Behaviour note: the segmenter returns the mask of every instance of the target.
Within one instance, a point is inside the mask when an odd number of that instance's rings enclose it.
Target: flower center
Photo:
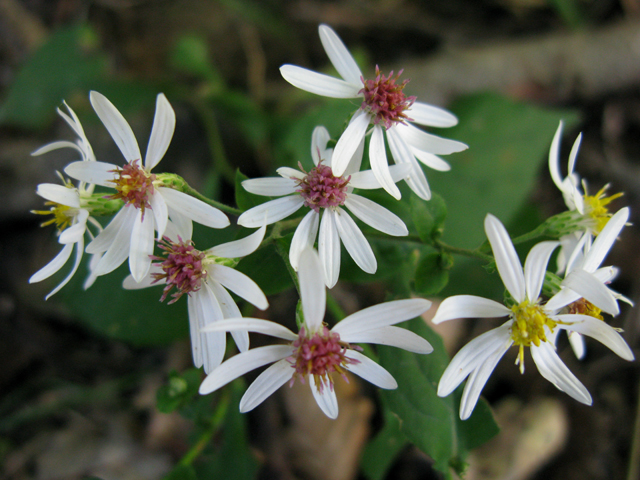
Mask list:
[[[609,185],[605,185],[602,189],[592,196],[584,195],[584,200],[586,208],[585,212],[594,222],[593,230],[595,234],[599,234],[606,225],[612,215],[608,210],[607,205],[617,198],[621,197],[624,193],[618,193],[607,197],[605,193]]]
[[[131,204],[144,212],[145,208],[151,208],[149,201],[154,192],[153,182],[157,179],[155,175],[148,172],[138,165],[138,160],[133,161],[114,171],[119,176],[114,182],[117,193],[107,198],[122,199],[126,203]]]
[[[383,123],[386,129],[390,128],[394,123],[405,123],[405,120],[412,120],[403,112],[411,106],[416,99],[415,96],[406,97],[402,90],[410,80],[406,79],[401,83],[396,83],[403,71],[402,69],[394,78],[392,70],[388,77],[380,73],[378,66],[376,66],[375,75],[375,79],[366,80],[361,76],[364,86],[358,93],[364,94],[364,100],[361,106],[362,109],[374,116],[373,123],[376,124]]]
[[[322,159],[317,166],[312,169],[309,173],[305,172],[301,165],[299,164],[300,169],[307,174],[303,179],[296,179],[299,187],[296,191],[301,194],[305,201],[304,205],[319,213],[319,208],[336,207],[344,204],[346,198],[348,183],[351,177],[349,175],[347,178],[334,176],[330,167],[322,164]]]
[[[582,298],[568,305],[569,313],[572,314],[580,314],[590,316],[600,320],[604,320],[602,314],[601,316],[602,311],[597,307],[587,300]]]
[[[308,338],[305,327],[301,327],[298,338],[292,345],[297,349],[288,359],[295,371],[291,381],[291,386],[297,376],[303,384],[307,375],[313,375],[317,388],[321,393],[325,385],[333,390],[333,382],[329,374],[337,371],[347,382],[345,365],[359,363],[359,361],[346,356],[346,350],[353,348],[348,344],[340,341],[340,337],[338,333],[331,332],[325,325],[322,330]]]
[[[43,205],[52,207],[48,210],[34,210],[30,212],[39,215],[52,215],[52,217],[41,224],[41,228],[52,224],[55,224],[59,232],[61,232],[67,228],[70,227],[76,215],[77,210],[71,207],[47,200]]]
[[[151,256],[152,260],[159,260],[163,272],[153,273],[154,283],[164,280],[167,282],[160,301],[165,300],[171,289],[175,287],[177,291],[172,294],[172,299],[169,304],[176,302],[182,295],[199,290],[201,286],[203,278],[206,274],[205,266],[203,260],[207,254],[194,248],[192,241],[184,242],[179,238],[179,243],[173,242],[167,237],[164,237],[158,246],[163,250],[165,258],[155,256]]]
[[[548,341],[546,337],[545,325],[552,334],[557,322],[548,317],[538,303],[530,303],[527,299],[519,304],[511,307],[513,323],[511,329],[511,338],[515,345],[519,346],[519,353],[516,361],[516,365],[520,365],[520,371],[524,373],[524,347],[530,347],[532,343],[536,346],[539,346],[541,341],[545,342]]]

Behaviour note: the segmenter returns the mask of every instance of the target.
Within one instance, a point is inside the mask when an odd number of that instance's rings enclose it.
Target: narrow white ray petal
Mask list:
[[[285,64],[280,67],[281,74],[285,80],[294,86],[303,90],[319,95],[334,98],[355,98],[359,96],[358,92],[361,87],[327,75],[318,73],[301,67]]]
[[[90,101],[96,113],[106,128],[127,161],[140,160],[141,156],[137,141],[133,132],[130,126],[122,115],[108,99],[101,94],[95,91],[90,91]]]
[[[340,239],[335,223],[333,211],[329,209],[325,209],[321,219],[318,240],[318,251],[320,260],[324,274],[326,286],[329,288],[333,288],[337,282],[340,270]]]
[[[351,175],[360,171],[361,166],[364,153],[365,141],[365,137],[363,137],[358,145],[342,175],[345,178]],[[333,171],[333,152],[331,149],[327,151],[331,154],[327,157],[327,165],[331,166]]]
[[[563,286],[572,290],[579,294],[601,310],[615,317],[620,313],[616,298],[606,285],[592,274],[583,270],[575,270],[562,281]]]
[[[319,160],[318,156],[320,151],[320,158],[324,158],[323,155],[326,149],[326,147],[331,137],[327,129],[323,126],[316,126],[312,132],[311,149],[311,157],[315,165],[317,166]]]
[[[586,353],[586,348],[585,344],[584,337],[577,332],[569,331],[568,334],[568,338],[572,349],[575,355],[579,360],[583,359]]]
[[[45,183],[37,185],[36,193],[43,198],[50,201],[63,205],[76,208],[80,208],[80,200],[78,192],[76,189],[67,187],[62,185]]]
[[[298,210],[304,203],[304,199],[299,195],[292,195],[272,200],[252,208],[240,215],[237,222],[238,224],[247,228],[256,228],[265,224],[268,225],[272,224],[287,217]]]
[[[242,186],[247,192],[258,195],[267,196],[281,196],[295,193],[298,183],[294,180],[290,178],[272,177],[262,178],[245,180],[242,182]]]
[[[296,229],[290,245],[289,258],[290,263],[293,269],[297,271],[298,269],[299,258],[301,253],[304,249],[313,247],[318,232],[320,215],[313,210],[310,210],[302,220]]]
[[[82,149],[76,144],[72,142],[68,141],[55,141],[41,147],[31,153],[32,156],[38,156],[49,152],[55,150],[63,148],[71,148],[78,151],[79,153],[83,154]]]
[[[385,208],[366,198],[355,194],[348,194],[344,205],[358,218],[366,224],[379,231],[394,236],[404,236],[408,235],[408,229],[402,220],[397,216]]]
[[[419,298],[414,299],[410,299],[391,301],[365,308],[346,317],[335,326],[331,331],[338,333],[342,337],[348,338],[357,343],[361,343],[357,339],[359,334],[366,331],[373,330],[392,325],[417,317],[428,310],[431,306],[431,301]]]
[[[51,296],[55,294],[63,288],[71,279],[77,271],[82,259],[84,247],[84,238],[81,238],[78,242],[76,246],[76,254],[73,266],[71,270],[63,280],[50,292],[46,295],[45,300],[48,300]]]
[[[157,240],[160,241],[165,233],[168,221],[168,208],[162,194],[156,191],[153,195],[150,196],[149,201],[152,213],[155,220],[155,226],[157,230]]]
[[[112,164],[101,162],[76,161],[71,163],[65,167],[64,172],[70,177],[80,181],[112,188],[114,187],[114,182],[118,175],[115,173],[120,167]]]
[[[573,144],[569,157],[568,170],[568,176],[574,175],[573,174],[576,160],[579,149],[581,143],[582,135],[580,132]]]
[[[630,361],[634,360],[634,355],[628,345],[620,334],[614,329],[601,320],[585,315],[560,315],[556,318],[568,324],[558,324],[558,328],[577,332],[595,339],[606,346],[623,359]]]
[[[153,286],[163,286],[167,283],[163,280],[155,283],[155,278],[152,274],[162,274],[163,271],[160,265],[156,263],[152,263],[149,272],[140,282],[136,282],[131,275],[128,275],[123,281],[122,285],[124,289],[129,290],[135,290],[147,288]]]
[[[451,127],[457,125],[458,121],[456,116],[444,109],[420,102],[414,102],[409,109],[405,112],[409,118],[411,118],[413,122],[426,126],[441,127]]]
[[[264,225],[253,233],[244,238],[215,246],[207,251],[218,257],[229,258],[240,258],[248,255],[254,252],[260,245],[264,237],[266,230],[266,226]]]
[[[255,348],[243,353],[234,356],[224,362],[205,378],[199,389],[199,393],[204,395],[212,392],[250,371],[269,363],[276,362],[290,356],[294,351],[293,347],[286,345],[272,345],[270,346]],[[286,362],[292,372],[291,365]]]
[[[202,338],[200,334],[199,327],[201,321],[199,317],[200,315],[197,298],[201,292],[194,292],[193,294],[187,295],[187,299],[189,323],[190,339],[192,350],[193,363],[196,368],[200,368],[203,364],[202,351]]]
[[[262,319],[247,317],[238,317],[236,318],[226,318],[209,325],[202,330],[205,332],[228,332],[245,330],[245,331],[263,334],[290,341],[295,341],[299,336],[287,328],[279,324],[272,321]]]
[[[313,376],[308,376],[309,385],[314,398],[317,404],[325,415],[331,419],[336,419],[339,412],[336,394],[332,386],[325,384],[323,386],[322,393],[319,389]]]
[[[321,24],[319,27],[320,38],[325,51],[331,62],[337,71],[342,77],[346,81],[351,84],[359,87],[358,90],[362,87],[362,74],[357,64],[348,50],[337,34],[327,25]]]
[[[36,283],[46,279],[53,275],[63,267],[69,259],[74,246],[73,244],[67,244],[62,249],[50,262],[30,277],[29,283]]]
[[[302,180],[307,175],[300,170],[289,167],[279,167],[276,171],[281,177],[289,179],[297,179]],[[250,180],[245,180],[246,182]],[[244,185],[244,180],[242,184]]]
[[[518,256],[511,240],[506,230],[502,224],[495,216],[488,214],[485,219],[484,225],[486,234],[491,245],[495,259],[497,268],[505,286],[516,302],[520,303],[525,300],[526,295],[524,273]]]
[[[440,171],[449,171],[451,168],[450,164],[436,155],[431,153],[425,152],[421,150],[414,148],[410,148],[411,153],[421,162],[425,165],[435,170]]]
[[[555,133],[550,147],[548,160],[548,164],[551,177],[556,186],[563,192],[563,181],[561,173],[559,155],[560,157],[560,144],[563,127],[563,121],[561,120]]]
[[[342,176],[365,135],[368,126],[370,122],[370,116],[362,110],[358,110],[343,133],[340,137],[333,152],[331,166],[333,172],[335,176]]]
[[[580,299],[581,295],[572,290],[568,288],[563,288],[550,299],[547,302],[544,306],[544,310],[550,314],[553,314],[561,309],[566,306]]]
[[[59,108],[56,109],[58,113],[65,121],[74,131],[80,138],[85,138],[85,134],[80,122],[77,116],[73,110],[69,106],[64,100],[63,103],[69,113],[69,115]]]
[[[386,150],[384,140],[383,128],[379,125],[375,125],[373,131],[370,142],[369,153],[371,168],[376,178],[382,187],[386,191],[396,199],[399,200],[401,195],[399,190],[390,174],[389,167],[386,155]]]
[[[213,292],[218,302],[223,314],[223,318],[241,318],[242,316],[240,311],[232,297],[224,287],[216,281],[209,278],[207,281],[209,286]],[[235,330],[230,332],[240,352],[246,352],[249,348],[249,336],[246,330]]]
[[[565,365],[555,352],[553,346],[546,342],[541,342],[539,347],[531,345],[531,355],[541,375],[550,382],[557,388],[582,403],[589,405],[593,402],[588,391],[584,386]]]
[[[340,340],[349,343],[366,343],[387,345],[403,349],[412,352],[422,354],[430,354],[434,349],[428,341],[411,331],[400,327],[389,326],[358,332],[350,332],[350,335],[340,335]]]
[[[323,275],[321,273],[322,269],[318,255],[314,249],[309,248],[302,251],[300,255],[298,273],[301,299],[304,316],[304,321],[309,333],[313,333],[321,329],[324,318],[326,305],[326,293]]]
[[[349,358],[359,361],[356,363],[352,363],[345,365],[345,368],[367,381],[380,388],[387,389],[395,389],[398,385],[393,376],[384,368],[369,358],[357,351],[353,350],[348,350],[345,355]]]
[[[410,124],[396,124],[395,127],[403,139],[412,147],[429,153],[438,154],[449,154],[466,150],[468,146],[461,142],[444,138],[425,132]]]
[[[264,294],[258,285],[254,281],[244,274],[232,268],[222,265],[217,265],[213,264],[208,269],[208,275],[210,276],[237,295],[254,305],[261,310],[268,308],[268,302]]]
[[[205,282],[197,295],[196,307],[200,309],[198,330],[201,340],[203,360],[203,365],[205,373],[209,373],[219,366],[223,360],[226,348],[226,336],[225,332],[204,332],[203,329],[222,320],[223,314],[216,296]]]
[[[89,273],[85,279],[83,283],[83,289],[86,290],[91,287],[97,278],[97,275],[95,275],[95,268],[103,255],[91,255],[88,263],[88,267]]]
[[[409,176],[405,179],[410,188],[422,199],[427,200],[431,199],[431,192],[425,175],[421,167],[415,159],[414,150],[412,150],[398,132],[394,125],[387,132],[387,139],[392,156],[396,164],[410,166]]]
[[[123,224],[131,225],[134,219],[137,214],[137,210],[133,207],[129,206],[125,206],[116,214],[104,230],[103,230],[87,245],[86,252],[92,254],[96,254],[105,252],[110,247]]]
[[[158,163],[162,159],[168,148],[173,136],[176,122],[176,117],[173,109],[164,94],[161,93],[157,95],[156,108],[153,125],[146,152],[144,165],[147,171],[151,171]]]
[[[136,220],[138,211],[134,208],[130,207],[124,219],[125,221],[120,222],[119,228],[115,234],[113,240],[104,254],[98,263],[93,273],[99,276],[109,273],[117,268],[126,260],[129,255],[130,250],[130,246],[133,224]],[[100,251],[94,252],[90,252],[88,248],[91,244],[87,248],[87,253],[103,253]],[[106,228],[103,232],[107,232]],[[100,237],[98,236],[94,241]]]
[[[338,207],[334,212],[334,219],[339,236],[347,251],[358,266],[367,273],[373,274],[377,269],[377,261],[371,247],[361,231],[346,211]]]
[[[548,263],[551,255],[560,243],[555,241],[545,241],[537,244],[531,249],[525,261],[524,273],[525,279],[525,290],[530,301],[534,302],[539,298],[547,268]]]
[[[624,207],[611,217],[604,228],[597,236],[586,255],[582,264],[582,268],[588,272],[593,272],[598,268],[604,259],[626,223],[629,216],[629,207]]]
[[[493,352],[485,359],[483,363],[472,372],[463,391],[460,407],[460,418],[464,420],[468,419],[476,405],[481,392],[494,369],[497,364],[509,347],[511,342],[507,342]]]
[[[168,205],[167,205],[169,217],[171,221],[166,232],[168,235],[170,230],[174,229],[169,227],[172,225],[175,227],[175,237],[169,237],[176,241],[178,236],[184,241],[188,241],[192,238],[193,224],[191,220],[182,214],[175,211]]]
[[[73,225],[67,228],[62,232],[58,238],[58,242],[61,244],[77,243],[79,241],[83,238],[86,231],[86,215],[85,217],[85,222],[79,221]],[[88,212],[85,210],[80,210],[83,212],[88,216]]]
[[[282,359],[277,362],[268,368],[254,380],[245,393],[240,401],[239,408],[241,413],[245,413],[252,410],[259,405],[274,392],[292,378],[294,370],[286,359]]]
[[[351,178],[349,182],[350,187],[361,189],[377,189],[381,187],[375,176],[371,170],[366,170],[364,171],[360,171],[350,174]],[[398,164],[396,165],[390,165],[389,169],[392,179],[396,183],[407,178],[411,172],[411,165],[407,164]]]
[[[589,239],[589,235],[586,233],[581,234],[578,232],[573,233],[575,234],[566,235],[560,238],[561,247],[564,251],[570,253],[564,265],[564,269],[560,268],[561,261],[559,253],[558,257],[558,272],[570,272],[576,268],[582,268],[579,266],[583,263],[584,255],[585,245]]]
[[[492,318],[503,317],[511,314],[511,310],[505,306],[493,300],[471,295],[457,295],[445,299],[440,305],[432,321],[435,325],[444,321],[461,318]]]
[[[200,224],[213,228],[226,228],[230,223],[228,217],[220,210],[207,204],[202,201],[184,193],[171,188],[158,187],[158,191],[163,197],[168,206],[177,213],[183,215]]]
[[[134,222],[132,227],[129,255],[129,266],[133,277],[137,282],[141,281],[148,272],[151,264],[151,260],[150,255],[153,255],[154,237],[154,218],[147,210],[144,215],[139,209],[138,216]]]

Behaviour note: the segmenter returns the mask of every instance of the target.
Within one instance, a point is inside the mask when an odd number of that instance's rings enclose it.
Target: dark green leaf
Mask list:
[[[236,268],[240,272],[244,273],[256,282],[266,295],[272,295],[294,287],[289,273],[282,259],[272,244],[258,250],[240,261]]]
[[[387,409],[384,409],[384,415],[385,421],[384,426],[366,446],[362,454],[361,461],[361,466],[366,477],[370,480],[382,480],[398,454],[408,442],[400,427],[401,423],[397,416]]]
[[[412,192],[410,199],[411,211],[411,215],[416,229],[421,240],[426,243],[432,243],[432,240],[440,237],[444,229],[444,223],[447,213],[447,208],[445,203],[441,196],[432,192],[432,198],[428,201],[424,201]]]
[[[426,296],[438,294],[447,284],[449,277],[449,271],[453,265],[453,258],[448,253],[443,253],[433,252],[421,257],[415,272],[415,289],[416,293]]]
[[[200,369],[192,368],[180,374],[174,371],[170,372],[167,384],[161,386],[158,390],[156,396],[158,410],[163,413],[170,413],[190,402],[192,398],[198,394],[199,386],[202,380],[202,373]]]

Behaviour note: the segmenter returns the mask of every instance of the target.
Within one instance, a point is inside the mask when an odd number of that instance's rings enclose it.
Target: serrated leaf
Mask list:
[[[424,201],[412,192],[410,199],[411,212],[412,220],[420,238],[425,243],[430,244],[435,239],[441,236],[444,229],[444,223],[447,213],[447,208],[445,203],[441,196],[432,192],[432,198],[428,201]]]
[[[425,296],[434,295],[438,293],[447,285],[449,277],[449,271],[453,264],[453,258],[448,253],[442,253],[434,252],[422,256],[417,266],[415,274],[415,292]]]

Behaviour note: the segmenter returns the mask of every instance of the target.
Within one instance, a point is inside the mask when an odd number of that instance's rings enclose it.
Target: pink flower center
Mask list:
[[[164,301],[171,289],[175,287],[177,291],[172,294],[172,299],[169,304],[176,302],[182,295],[199,290],[202,282],[202,278],[206,275],[206,271],[203,267],[203,260],[205,257],[205,253],[195,249],[192,241],[184,242],[179,238],[179,243],[172,242],[168,237],[164,237],[162,241],[158,246],[163,250],[165,258],[154,256],[150,256],[154,260],[158,260],[162,269],[162,273],[153,273],[154,283],[164,280],[166,284],[160,301]]]
[[[334,176],[331,167],[322,164],[322,159],[317,166],[312,169],[302,180],[296,178],[299,188],[295,191],[301,194],[305,201],[304,205],[318,212],[320,208],[334,207],[343,205],[346,199],[347,189],[350,178],[338,177]],[[306,173],[300,164],[299,165],[301,170]]]
[[[374,124],[383,123],[386,129],[390,128],[394,123],[405,123],[406,120],[413,120],[404,113],[413,103],[417,98],[413,96],[406,97],[402,90],[410,80],[406,79],[400,84],[396,83],[403,71],[402,69],[394,78],[392,70],[388,77],[380,73],[378,66],[376,66],[375,79],[371,80],[366,80],[361,76],[364,86],[358,93],[364,94],[364,99],[361,108],[372,115]]]
[[[138,165],[138,160],[133,161],[114,171],[119,176],[114,182],[117,193],[107,198],[122,199],[127,204],[131,204],[144,212],[145,208],[151,208],[149,201],[154,192],[154,188],[153,183],[156,177],[155,175],[147,172]]]
[[[345,365],[359,363],[359,361],[346,356],[347,349],[359,349],[341,341],[338,333],[331,332],[326,326],[309,338],[306,334],[306,329],[302,326],[297,340],[292,344],[297,350],[288,359],[295,371],[291,381],[291,386],[297,376],[303,384],[307,375],[313,375],[317,387],[321,393],[325,385],[333,390],[333,382],[330,376],[332,372],[337,372],[347,381]]]

